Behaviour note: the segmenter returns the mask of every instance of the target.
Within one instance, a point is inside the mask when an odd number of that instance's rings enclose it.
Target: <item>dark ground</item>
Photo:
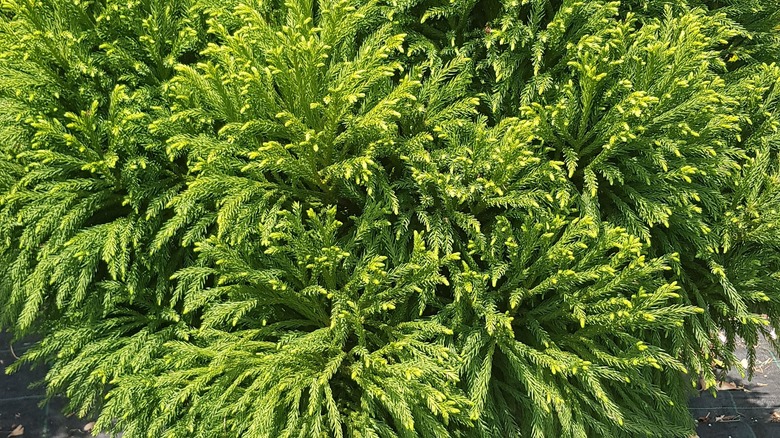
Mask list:
[[[757,368],[752,382],[743,381],[737,372],[728,373],[723,387],[731,389],[719,390],[716,399],[706,392],[690,401],[691,416],[699,420],[696,432],[700,438],[765,438],[780,437],[780,359],[763,343],[757,353]],[[14,344],[11,352],[9,335],[0,332],[0,438],[6,438],[19,424],[24,427],[23,438],[80,438],[92,435],[83,431],[91,420],[63,416],[60,411],[64,406],[63,400],[57,399],[43,405],[43,390],[39,388],[29,389],[30,384],[43,378],[44,371],[40,369],[32,370],[26,369],[10,376],[5,375],[5,367],[15,360],[13,353],[20,354],[30,345],[23,342]],[[737,351],[741,359],[747,355],[743,349]],[[772,422],[773,412],[777,412],[776,422]]]
[[[708,393],[702,393],[699,397],[691,399],[689,408],[694,418],[698,419],[697,434],[702,438],[769,438],[780,437],[780,360],[766,343],[761,343],[757,349],[756,367],[752,381],[741,378],[738,372],[730,371],[721,387],[726,389],[718,391],[717,397],[713,397]],[[736,351],[740,359],[746,358],[745,348],[740,348]]]
[[[61,411],[65,404],[60,398],[44,404],[43,389],[39,388],[29,389],[31,383],[41,380],[46,371],[39,369],[32,370],[26,369],[10,376],[5,374],[5,367],[15,361],[14,353],[18,356],[30,346],[23,342],[15,343],[10,347],[10,336],[4,333],[0,333],[0,438],[6,438],[15,430],[19,432],[18,426],[22,426],[24,431],[23,435],[12,435],[24,438],[79,438],[92,436],[84,431],[84,427],[91,423],[89,419],[81,419],[63,416]],[[102,434],[98,437],[107,437]]]

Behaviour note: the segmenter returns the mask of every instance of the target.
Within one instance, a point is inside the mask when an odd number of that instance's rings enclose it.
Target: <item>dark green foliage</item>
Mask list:
[[[130,437],[306,437],[685,436],[694,426],[684,404],[699,380],[714,385],[713,365],[733,366],[737,336],[753,348],[763,332],[780,327],[780,183],[778,98],[780,91],[776,2],[623,1],[314,1],[41,1],[5,0],[0,18],[0,326],[43,338],[19,363],[46,363],[49,395],[65,394],[78,415],[99,415],[96,428]]]

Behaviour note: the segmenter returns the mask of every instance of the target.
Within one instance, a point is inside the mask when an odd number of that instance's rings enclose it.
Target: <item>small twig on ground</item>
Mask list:
[[[9,342],[9,345],[10,351],[12,355],[16,360],[20,360],[20,359],[15,353],[13,347],[12,342]]]

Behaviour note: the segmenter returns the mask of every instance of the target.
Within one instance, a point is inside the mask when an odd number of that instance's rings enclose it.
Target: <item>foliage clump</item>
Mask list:
[[[780,325],[780,168],[778,164],[780,73],[775,1],[536,0],[280,1],[144,0],[3,0],[0,12],[0,327],[42,339],[17,363],[46,363],[48,396],[67,395],[73,413],[98,416],[97,429],[130,437],[159,436],[323,437],[684,436],[694,427],[685,403],[699,381],[714,386],[713,366],[740,366],[733,353],[738,336],[746,341],[752,358],[760,335]]]

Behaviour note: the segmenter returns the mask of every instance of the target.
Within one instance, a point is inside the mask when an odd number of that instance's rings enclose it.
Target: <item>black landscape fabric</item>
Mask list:
[[[25,438],[71,438],[92,437],[93,435],[84,429],[90,430],[91,420],[65,416],[61,413],[65,405],[64,400],[58,398],[44,404],[44,388],[30,388],[33,383],[39,382],[46,372],[40,366],[34,370],[26,368],[10,376],[6,374],[6,367],[15,361],[17,356],[23,353],[31,344],[27,342],[19,342],[12,344],[10,334],[0,332],[0,438],[14,437]],[[108,437],[100,433],[97,437]]]
[[[756,366],[752,380],[743,379],[737,371],[730,371],[726,376],[717,393],[717,397],[713,397],[709,392],[704,392],[698,397],[690,399],[689,408],[697,423],[697,433],[700,438],[767,438],[780,437],[780,362],[767,343],[761,343],[757,349]],[[747,352],[743,347],[737,347],[736,354],[746,363]]]

